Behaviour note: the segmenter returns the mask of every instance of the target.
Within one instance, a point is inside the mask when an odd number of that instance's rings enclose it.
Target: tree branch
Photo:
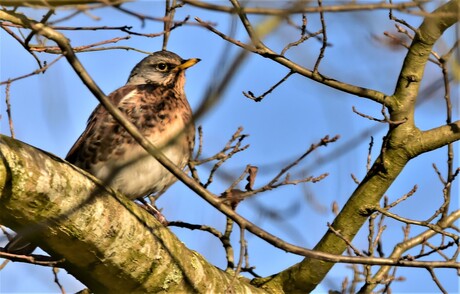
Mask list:
[[[380,155],[374,163],[371,169],[347,202],[332,224],[333,228],[341,233],[344,238],[351,241],[368,218],[371,207],[376,207],[384,194],[411,158],[417,156],[423,147],[420,138],[429,135],[421,135],[420,131],[413,126],[413,115],[415,100],[419,87],[406,84],[404,86],[409,88],[402,89],[403,85],[402,80],[411,82],[410,77],[415,76],[414,82],[418,84],[429,56],[415,56],[413,52],[421,52],[429,55],[435,40],[441,37],[443,31],[457,22],[457,13],[453,16],[452,11],[457,11],[460,0],[454,0],[443,5],[426,18],[418,30],[404,63],[395,93],[391,100],[395,102],[390,104],[382,97],[382,102],[389,108],[392,121],[409,119],[409,122],[390,128],[389,132],[385,138]],[[273,277],[267,284],[282,284],[285,292],[310,292],[322,281],[334,264],[311,258],[305,258],[304,260]],[[340,254],[347,248],[347,244],[329,229],[314,249],[321,252]],[[458,138],[458,126],[456,123],[454,128],[450,126],[441,128],[444,132],[450,133],[449,139]],[[437,139],[433,147],[440,147],[441,139]],[[409,142],[419,148],[408,149]],[[410,98],[398,96],[407,94]],[[423,47],[422,51],[415,50]]]
[[[396,121],[407,119],[413,124],[415,104],[425,69],[425,65],[430,57],[434,43],[441,37],[444,31],[458,21],[459,15],[458,13],[460,1],[456,0],[452,0],[438,8],[430,15],[426,17],[417,31],[404,61],[396,86],[395,92],[393,98],[395,103],[391,103],[392,111],[392,115],[391,120]]]
[[[125,197],[105,187],[96,179],[87,173],[48,153],[38,150],[19,141],[0,135],[0,222],[27,235],[35,243],[53,255],[64,257],[63,267],[96,293],[154,293],[159,292],[190,293],[219,292],[231,283],[238,293],[252,293],[263,292],[242,281],[233,279],[234,275],[223,272],[207,262],[201,255],[186,248],[180,240],[147,212]]]
[[[123,127],[127,129],[140,144],[161,163],[177,177],[212,205],[233,219],[242,227],[252,232],[272,244],[288,251],[315,259],[332,262],[373,263],[371,264],[435,267],[442,265],[448,267],[460,267],[455,262],[445,263],[410,263],[413,261],[407,261],[369,258],[363,259],[350,258],[341,256],[340,245],[331,250],[339,252],[334,254],[313,251],[288,244],[262,230],[235,213],[225,205],[214,195],[199,185],[176,167],[142,136],[132,125],[127,122],[119,111],[108,102],[107,98],[89,76],[77,58],[71,47],[69,42],[63,35],[40,23],[33,21],[13,12],[0,11],[0,18],[7,17],[10,21],[14,20],[37,33],[57,42],[64,55],[82,80],[100,101]],[[358,225],[362,219],[366,219],[368,214],[368,203],[374,204],[383,194],[411,157],[412,156],[398,146],[389,146],[377,161],[361,185],[353,195],[343,212],[337,219],[337,226],[333,225],[334,230],[339,230],[347,240],[351,240],[354,236],[353,232],[356,228],[353,221],[357,220]],[[382,93],[341,83],[305,69],[306,76],[310,75],[312,79],[319,81],[325,84],[360,96],[367,97],[373,100],[386,105],[392,110],[399,110],[399,105],[387,104],[393,101],[400,101],[395,98],[385,100],[386,96]],[[257,53],[283,64],[289,64],[289,60],[263,48]],[[449,134],[449,140],[458,140],[458,133],[459,122],[442,127],[443,131]],[[435,139],[425,134],[435,134],[428,132],[421,132],[421,137],[425,136],[426,143],[431,145],[433,149],[442,146],[442,140],[433,143]],[[340,227],[339,219],[345,224],[353,223],[353,227],[344,234]],[[8,185],[2,186],[2,169],[0,165],[0,188],[8,190],[12,184],[7,180]],[[302,276],[294,274],[294,287],[298,284],[306,282],[301,280]],[[53,228],[47,228],[43,230],[50,230],[46,236],[51,236],[56,233]],[[311,276],[314,280],[320,278],[323,273],[320,272]],[[11,170],[7,170],[4,177],[10,177]],[[58,224],[61,220],[50,219]],[[66,234],[58,232],[64,239]],[[307,263],[301,265],[307,267],[312,266]],[[194,288],[186,288],[195,291],[199,290]],[[322,250],[319,244],[316,249]],[[332,244],[331,240],[325,242]],[[351,216],[350,220],[345,218]],[[363,201],[367,197],[368,201]],[[305,284],[301,287],[305,289]]]
[[[369,3],[363,4],[355,3],[325,6],[321,7],[312,7],[308,1],[303,5],[297,5],[288,9],[284,8],[244,7],[239,9],[233,7],[211,3],[205,1],[189,0],[180,0],[184,3],[197,7],[214,11],[219,11],[233,14],[238,12],[238,10],[242,13],[249,14],[275,15],[279,16],[283,16],[291,14],[307,13],[328,12],[358,11],[367,10],[388,9],[403,10],[414,7],[417,7],[418,3],[411,1],[394,4],[388,3]]]
[[[125,2],[130,2],[130,0],[106,0],[102,1],[98,0],[45,0],[47,1],[41,0],[0,0],[0,5],[5,6],[12,6],[16,7],[20,6],[27,7],[44,7],[48,8],[53,7],[71,6],[82,5],[99,4],[104,1],[107,5],[107,6],[112,5],[119,5]]]
[[[258,48],[253,47],[231,38],[228,36],[209,25],[205,24],[200,18],[194,18],[203,26],[223,39],[246,50],[250,51],[272,60],[290,69],[292,73],[297,73],[325,85],[347,93],[361,97],[367,98],[373,101],[389,106],[390,101],[386,100],[387,96],[383,93],[378,91],[341,82],[330,77],[321,74],[321,73],[310,70],[273,51],[261,42],[257,44]]]
[[[429,130],[425,131],[421,133],[420,142],[410,144],[409,148],[413,147],[415,153],[419,154],[431,151],[448,144],[456,141],[460,140],[460,120],[459,120],[452,123],[445,125]]]
[[[400,243],[395,246],[393,251],[389,257],[392,258],[401,258],[403,253],[414,247],[419,245],[437,234],[437,233],[429,228],[420,234],[411,238]],[[371,293],[377,285],[379,281],[383,280],[387,276],[389,271],[390,271],[391,267],[387,266],[382,266],[377,272],[368,283],[367,283],[360,289],[359,293]],[[447,217],[436,224],[438,226],[442,228],[446,228],[450,226],[456,222],[460,217],[460,209],[452,213]]]
[[[163,285],[172,277],[168,275],[172,272],[179,277],[168,289],[172,291],[184,292],[191,291],[200,292],[203,284],[216,291],[234,280],[232,275],[224,273],[208,263],[199,255],[187,249],[171,232],[133,202],[104,186],[97,179],[51,154],[36,149],[19,141],[0,135],[0,222],[27,235],[32,241],[54,256],[65,257],[62,267],[96,292],[120,292],[129,293],[133,291],[154,292],[157,285]],[[230,216],[240,226],[277,247],[292,253],[334,263],[370,264],[387,266],[460,268],[460,264],[454,261],[420,261],[366,257],[342,256],[311,250],[290,244],[259,228],[234,212],[217,197],[213,197],[212,204],[231,211]],[[235,283],[235,287],[255,293],[258,289],[252,289],[243,282]],[[277,284],[265,285],[263,289],[271,289],[276,292],[282,291]],[[255,280],[254,285],[261,286],[260,280]],[[212,277],[212,284],[204,277]]]

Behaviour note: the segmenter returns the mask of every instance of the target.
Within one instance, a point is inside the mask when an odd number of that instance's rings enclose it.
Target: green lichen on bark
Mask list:
[[[79,169],[52,155],[0,134],[0,223],[25,233],[34,232],[29,237],[46,251],[55,256],[61,256],[65,258],[64,268],[95,292],[144,293],[170,292],[205,293],[224,289],[230,286],[242,293],[259,293],[264,292],[252,286],[246,281],[239,280],[208,263],[202,256],[190,250],[174,235],[149,214],[125,197],[102,186],[98,181]]]
[[[426,146],[430,145],[426,136],[415,126],[414,115],[416,101],[425,66],[433,45],[446,29],[458,21],[458,8],[460,1],[456,0],[447,3],[427,17],[418,30],[404,62],[394,95],[386,97],[384,102],[390,112],[390,120],[402,123],[390,126],[389,132],[384,139],[382,150],[379,156],[366,176],[351,196],[332,224],[333,228],[350,242],[367,219],[372,208],[378,204],[381,198],[403,169],[409,160],[425,152],[432,150],[432,148],[422,149],[421,145]],[[283,271],[266,282],[266,285],[282,285],[284,291],[288,293],[304,293],[312,291],[324,278],[334,264],[306,257],[303,261]],[[342,254],[348,245],[343,240],[329,229],[314,249],[318,251],[335,254]],[[432,144],[441,147],[452,141],[446,137],[442,139],[434,139],[438,144]],[[450,129],[450,138],[458,140],[458,131]],[[451,127],[458,130],[458,123]],[[443,134],[439,133],[435,137],[439,138]]]

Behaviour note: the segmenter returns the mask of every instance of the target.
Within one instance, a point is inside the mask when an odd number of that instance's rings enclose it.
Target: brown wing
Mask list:
[[[74,144],[66,156],[66,160],[74,164],[78,163],[79,160],[82,155],[82,149],[86,146],[87,140],[91,137],[95,135],[94,132],[98,130],[101,124],[106,123],[108,118],[107,117],[108,114],[103,106],[100,103],[91,114],[89,118],[88,117],[87,127]],[[121,100],[127,95],[131,92],[136,89],[136,85],[128,85],[120,88],[111,93],[108,97],[113,104],[118,106]]]
[[[187,141],[183,142],[192,148],[194,139],[194,130],[190,107],[183,94],[177,93],[175,89],[159,85],[148,84],[125,86],[108,95],[111,102],[119,108],[137,128],[155,144],[158,139],[164,143],[176,136],[176,126],[180,128],[185,123],[191,122],[186,132]],[[66,159],[77,166],[91,172],[91,167],[97,163],[109,160],[115,156],[123,156],[130,144],[136,144],[134,140],[100,104],[91,115],[86,129],[68,153]]]

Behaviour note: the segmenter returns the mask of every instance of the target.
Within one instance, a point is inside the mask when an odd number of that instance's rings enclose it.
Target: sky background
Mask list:
[[[352,112],[352,106],[369,115],[380,117],[381,106],[368,100],[337,91],[295,74],[258,104],[244,97],[242,91],[251,91],[256,95],[263,93],[288,73],[286,69],[268,59],[252,54],[230,82],[228,89],[216,105],[196,122],[204,131],[204,155],[211,155],[220,150],[240,125],[249,136],[244,142],[250,145],[249,149],[235,156],[222,167],[210,189],[218,195],[230,185],[226,175],[235,180],[248,164],[260,167],[255,186],[261,186],[275,176],[282,167],[299,156],[326,135],[340,135],[340,141],[316,151],[292,171],[293,176],[329,174],[327,178],[318,183],[284,187],[258,195],[240,204],[237,212],[286,241],[311,249],[321,238],[334,218],[330,208],[334,201],[342,207],[356,187],[350,175],[354,174],[359,179],[364,178],[370,136],[374,137],[373,160],[378,154],[387,126],[358,116]],[[89,115],[98,102],[84,86],[65,60],[61,59],[43,74],[13,82],[10,92],[16,138],[63,158],[84,129]],[[338,80],[392,94],[406,51],[401,48],[390,48],[377,39],[385,40],[383,32],[388,31],[396,34],[393,21],[388,20],[388,11],[382,11],[326,14],[328,41],[333,45],[327,48],[319,69],[321,73]],[[197,109],[207,90],[241,49],[231,46],[205,28],[195,25],[185,25],[172,32],[167,48],[185,58],[197,57],[203,60],[187,71],[186,92],[193,109]],[[432,166],[434,162],[444,174],[446,169],[446,147],[420,156],[410,162],[386,194],[392,202],[418,185],[418,193],[391,211],[406,217],[423,220],[429,217],[442,202],[442,186]],[[123,85],[134,65],[146,55],[121,49],[77,54],[86,69],[106,94]],[[223,231],[226,219],[182,184],[177,182],[157,203],[168,220],[180,220],[192,223],[212,225]],[[58,292],[51,269],[11,262],[0,273],[0,293],[51,293]],[[426,99],[416,110],[416,124],[424,130],[444,124],[446,115],[442,87],[438,84],[442,74],[437,66],[428,63],[419,100]],[[111,8],[105,8],[78,15],[60,26],[132,26],[132,31],[143,33],[157,33],[163,30],[163,23],[148,21],[143,25],[138,19]],[[250,262],[260,276],[274,274],[302,260],[300,256],[286,253],[247,233]],[[2,30],[0,34],[1,81],[30,73],[37,68],[36,62],[18,43]],[[226,262],[221,244],[208,233],[171,228],[189,248],[197,251],[218,267],[225,268]],[[434,293],[439,291],[426,270],[399,268],[396,273],[407,281],[392,283],[394,293]],[[176,11],[176,19],[181,20],[190,14],[192,24],[195,16],[216,24],[216,28],[226,34],[232,30],[232,16],[186,6]],[[291,59],[308,68],[313,68],[322,43],[312,38],[285,54]],[[63,31],[75,47],[128,35],[116,31]],[[300,33],[285,24],[263,41],[277,53],[288,43],[298,39]],[[339,290],[344,277],[352,274],[346,265],[336,265],[316,291],[321,294],[330,289]],[[161,50],[162,38],[133,37],[108,46],[128,46],[151,52]],[[402,224],[387,219],[383,247],[387,255],[402,238]],[[162,17],[164,9],[162,1],[143,1],[122,6],[147,15]],[[437,275],[449,293],[459,292],[459,282],[454,270],[436,270]],[[80,291],[84,286],[61,270],[58,277],[68,293]],[[6,89],[1,86],[1,134],[9,134],[4,98]],[[456,34],[452,27],[436,47],[442,54],[452,44]],[[367,249],[367,224],[352,243],[361,250]],[[318,15],[309,13],[307,29],[313,33],[321,28]],[[459,119],[458,84],[453,83],[454,120]],[[238,21],[234,38],[247,42],[246,32]],[[397,14],[414,26],[418,26],[422,19],[415,16]],[[458,209],[458,183],[453,188],[452,210]],[[39,20],[45,11],[23,10],[31,17]],[[51,62],[57,55],[37,53],[40,59]],[[57,19],[70,13],[61,9],[52,19]],[[232,238],[238,255],[238,229]],[[257,2],[280,7],[287,2]],[[423,232],[423,228],[412,227],[411,236]],[[199,169],[204,179],[210,170],[208,166]],[[262,16],[250,16],[254,24],[262,20]],[[300,25],[302,16],[296,15],[291,18]],[[266,211],[276,212],[276,217],[268,215]],[[327,159],[325,163],[317,164],[320,158]],[[344,156],[330,155],[342,151]],[[214,1],[222,5],[229,5],[223,1]],[[220,57],[228,56],[224,63]]]

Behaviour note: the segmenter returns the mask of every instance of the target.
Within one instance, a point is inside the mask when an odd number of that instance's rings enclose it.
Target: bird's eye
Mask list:
[[[168,65],[165,63],[159,63],[156,65],[156,69],[162,72],[164,72],[168,70]]]

